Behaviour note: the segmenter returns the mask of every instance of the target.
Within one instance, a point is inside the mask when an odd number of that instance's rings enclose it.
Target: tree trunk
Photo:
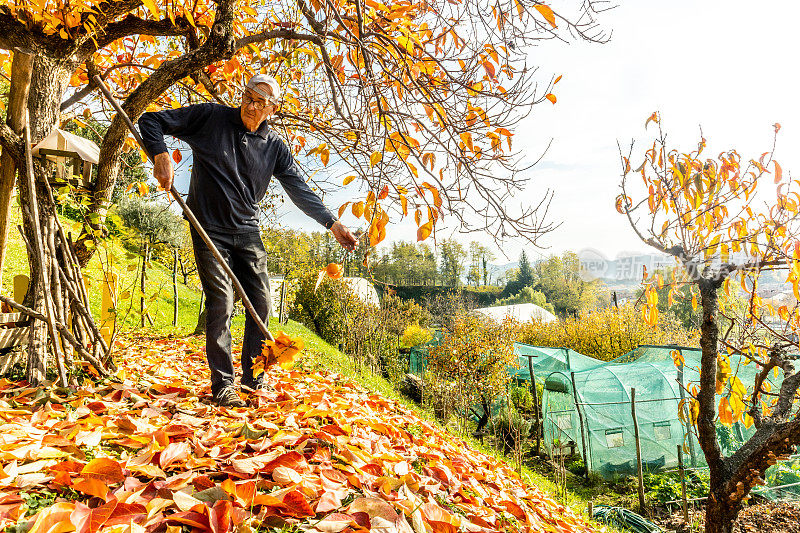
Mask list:
[[[707,501],[705,520],[705,533],[731,533],[738,513],[741,508],[741,502],[739,501],[733,505],[730,504],[727,494],[717,494],[711,492]]]
[[[10,90],[7,109],[7,123],[15,133],[20,134],[24,125],[24,115],[27,108],[27,103],[32,71],[33,55],[17,51],[13,55]],[[0,159],[0,292],[2,292],[2,279],[9,228],[8,224],[15,184],[16,165],[11,155],[4,150]]]
[[[173,248],[173,270],[172,274],[173,296],[173,319],[172,323],[173,327],[177,327],[178,323],[178,293],[177,278],[178,256],[178,252],[177,248]]]

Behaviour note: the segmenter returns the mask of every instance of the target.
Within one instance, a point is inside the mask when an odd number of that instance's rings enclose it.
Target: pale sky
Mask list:
[[[540,67],[540,79],[547,80],[551,74],[564,76],[556,88],[557,104],[540,103],[516,132],[514,148],[538,156],[551,138],[552,146],[542,161],[528,172],[532,182],[525,194],[515,200],[523,204],[539,198],[548,187],[555,191],[550,220],[563,222],[560,228],[540,240],[549,249],[536,251],[529,244],[524,248],[532,256],[593,248],[610,257],[626,251],[647,251],[614,208],[620,180],[617,140],[626,147],[633,138],[645,140],[644,120],[654,111],[660,111],[665,129],[674,143],[685,152],[697,145],[700,125],[709,143],[709,155],[735,147],[746,161],[770,149],[774,122],[782,123],[776,155],[786,173],[799,166],[800,109],[795,100],[798,78],[796,54],[800,48],[800,33],[796,28],[800,7],[792,1],[678,1],[660,2],[621,0],[617,8],[600,16],[605,30],[613,32],[610,43],[603,45],[575,42],[568,44],[553,42],[538,46],[528,57]],[[282,224],[306,230],[321,229],[291,205],[282,218]],[[416,227],[412,219],[389,227],[389,239],[416,240]],[[510,261],[516,261],[524,243],[507,242],[502,248]],[[476,240],[489,244],[486,235],[453,235],[466,243]],[[339,203],[332,197],[326,202],[335,210]],[[440,227],[439,238],[451,234]],[[497,257],[494,263],[506,263],[506,257]]]

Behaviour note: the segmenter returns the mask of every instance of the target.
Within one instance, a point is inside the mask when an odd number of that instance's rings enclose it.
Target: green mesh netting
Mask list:
[[[422,376],[426,367],[429,350],[440,345],[444,337],[443,333],[434,330],[432,339],[426,343],[410,348],[409,361],[409,373]]]
[[[545,378],[542,402],[545,446],[550,450],[562,444],[571,444],[580,451],[590,472],[595,472],[606,478],[634,473],[636,464],[634,429],[631,405],[631,390],[636,389],[636,411],[643,465],[647,471],[677,466],[678,446],[682,446],[685,466],[704,466],[704,458],[691,427],[686,425],[686,416],[681,417],[683,389],[699,386],[700,353],[699,349],[671,346],[641,346],[610,362],[583,370],[565,369],[554,372]],[[755,431],[738,423],[731,428],[719,426],[718,438],[725,454],[734,453]],[[739,376],[745,387],[751,386],[758,367],[744,358],[730,357],[731,375]],[[675,366],[675,354],[683,359],[683,367]],[[772,388],[779,386],[776,378],[771,376]]]
[[[510,370],[512,377],[522,380],[531,381],[529,359],[532,363],[533,372],[539,381],[543,381],[547,376],[556,371],[565,370],[578,371],[595,367],[604,363],[603,361],[589,357],[567,348],[556,348],[536,346],[515,342],[514,348],[517,355],[519,368]]]

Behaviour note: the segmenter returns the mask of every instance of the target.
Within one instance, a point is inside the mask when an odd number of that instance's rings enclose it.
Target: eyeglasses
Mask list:
[[[268,105],[277,106],[279,102],[278,98],[270,97],[265,100],[267,101],[256,100],[251,97],[247,94],[243,94],[242,99],[242,106],[245,107],[249,105],[253,105],[251,106],[258,111],[262,110]]]

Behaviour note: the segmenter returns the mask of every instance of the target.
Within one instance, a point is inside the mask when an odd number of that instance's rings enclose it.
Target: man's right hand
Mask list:
[[[169,191],[171,189],[174,177],[174,172],[172,160],[168,153],[164,152],[155,156],[154,161],[154,177],[165,191]]]

